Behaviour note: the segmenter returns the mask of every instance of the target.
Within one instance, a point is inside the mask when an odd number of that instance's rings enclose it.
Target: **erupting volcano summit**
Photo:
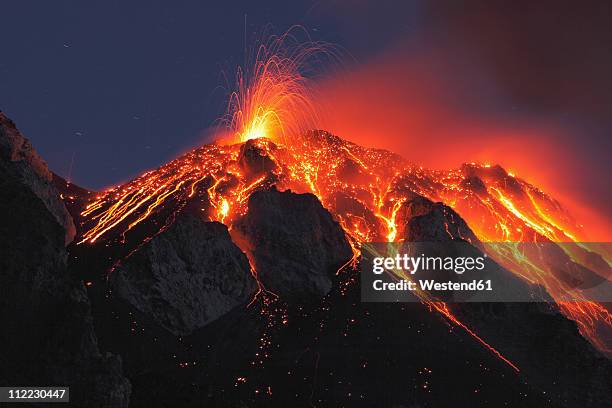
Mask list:
[[[407,164],[403,158],[387,151],[364,148],[322,131],[314,131],[293,139],[291,145],[278,145],[263,137],[236,144],[205,146],[121,186],[100,194],[88,193],[86,197],[71,198],[85,205],[77,218],[80,223],[78,245],[96,245],[117,248],[116,262],[120,263],[133,250],[171,226],[175,218],[186,208],[196,208],[202,219],[224,223],[243,251],[252,259],[252,248],[257,245],[236,228],[247,213],[249,199],[254,192],[272,189],[313,194],[340,225],[353,251],[353,256],[338,272],[347,271],[358,262],[362,243],[413,240],[419,238],[409,219],[438,207],[441,212],[442,236],[432,235],[432,240],[459,239],[475,244],[479,241],[496,242],[496,253],[488,254],[530,284],[544,286],[554,298],[575,287],[577,282],[609,277],[605,253],[597,254],[598,246],[580,243],[579,238],[583,233],[559,203],[535,187],[508,173],[498,166],[466,164],[459,170],[431,171]],[[580,303],[559,301],[559,307],[567,317],[577,322],[582,334],[605,353],[610,353],[610,313],[605,306],[585,297]],[[549,264],[546,258],[520,253],[519,242],[557,242],[567,265],[563,268]],[[434,308],[454,320],[447,308],[434,303]],[[464,220],[469,227],[452,227]],[[266,285],[258,281],[260,289],[265,291]],[[253,276],[258,277],[253,266]]]
[[[102,192],[88,191],[52,173],[11,121],[0,114],[0,213],[5,215],[0,234],[0,247],[9,252],[0,259],[1,316],[12,329],[2,334],[2,379],[19,372],[18,380],[26,384],[70,384],[71,399],[84,406],[198,406],[264,407],[358,406],[413,407],[436,406],[542,406],[565,407],[599,406],[609,400],[612,346],[611,304],[592,296],[594,286],[610,294],[611,246],[589,242],[585,233],[556,199],[497,165],[470,163],[449,171],[427,170],[392,152],[361,146],[316,128],[318,113],[304,71],[314,52],[332,58],[335,53],[326,44],[286,45],[294,39],[287,33],[256,49],[250,71],[238,71],[236,89],[229,99],[225,135],[131,181]],[[367,303],[360,300],[358,269],[372,243],[460,242],[494,260],[505,283],[519,289],[534,302],[452,303],[419,291],[416,303]]]

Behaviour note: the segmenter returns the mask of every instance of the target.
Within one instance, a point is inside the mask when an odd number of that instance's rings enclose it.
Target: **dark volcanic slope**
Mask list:
[[[128,293],[108,297],[103,280],[90,287],[96,309],[97,328],[104,346],[125,357],[127,373],[134,386],[132,403],[140,407],[168,404],[178,398],[184,406],[198,406],[203,403],[213,406],[407,406],[454,406],[457,400],[468,406],[599,406],[608,393],[607,379],[612,372],[608,361],[580,336],[574,324],[561,316],[553,306],[545,304],[469,304],[452,306],[455,313],[521,369],[519,374],[461,328],[419,304],[361,304],[354,272],[347,271],[335,277],[336,268],[351,256],[329,215],[312,195],[278,191],[274,188],[251,195],[245,217],[236,224],[239,241],[246,239],[262,281],[280,295],[280,299],[261,295],[249,307],[246,302],[188,334],[177,337],[160,322],[158,312],[135,306],[139,298]],[[473,236],[464,221],[449,208],[418,197],[404,210],[405,233],[415,240],[450,239],[445,227],[458,236]],[[191,286],[190,274],[158,273],[159,266],[149,266],[152,256],[147,244],[134,255],[139,261],[126,260],[138,284],[145,288],[155,285]],[[172,247],[206,253],[206,244],[195,235],[172,233],[170,228],[153,239],[172,240]],[[177,214],[175,224],[194,216],[190,209]],[[191,256],[182,259],[187,271],[195,267],[190,260],[200,258]],[[332,254],[345,254],[335,259],[326,248],[338,247]],[[327,280],[332,290],[322,300],[320,290],[328,291]],[[185,306],[179,313],[191,314],[191,306]],[[193,297],[192,289],[185,289],[186,299]],[[173,307],[160,309],[176,315]],[[79,258],[95,259],[82,252]]]
[[[247,257],[232,241],[226,227],[222,224],[215,222],[204,222],[199,214],[180,216],[165,233],[155,237],[116,269],[111,277],[113,292],[116,296],[130,304],[138,310],[153,317],[159,325],[176,335],[186,335],[225,314],[235,307],[246,303],[254,296],[257,284],[251,273]]]
[[[119,232],[91,243],[71,244],[67,255],[62,242],[67,230],[21,175],[2,143],[0,166],[3,176],[2,209],[16,215],[4,221],[0,241],[12,256],[2,259],[2,315],[13,326],[1,336],[3,348],[18,355],[18,341],[46,359],[33,358],[21,365],[7,356],[2,380],[20,372],[20,380],[60,378],[77,392],[92,395],[83,405],[125,405],[129,396],[130,406],[295,407],[456,407],[602,407],[609,398],[612,365],[579,334],[576,324],[562,316],[554,304],[477,304],[451,305],[453,314],[520,369],[518,373],[468,331],[423,304],[362,304],[355,271],[346,267],[338,276],[335,272],[353,256],[343,228],[314,195],[277,190],[283,167],[253,142],[243,145],[236,157],[218,147],[201,148],[204,160],[211,151],[232,159],[223,183],[211,176],[196,179],[200,192],[177,197],[171,195],[144,220],[131,228],[127,219]],[[467,223],[451,209],[414,192],[398,211],[398,235],[413,240],[458,240],[469,237],[475,246],[479,245]],[[208,221],[212,212],[225,219],[222,203],[210,190],[227,191],[239,184],[237,173],[244,172],[246,194],[234,198],[245,209],[227,226]],[[81,219],[82,208],[95,194],[58,180],[57,184],[76,222],[78,238],[84,234],[83,222],[91,229],[91,219]],[[343,178],[364,177],[362,167],[352,158],[337,168]],[[359,201],[345,192],[334,195],[335,210],[359,208]],[[36,322],[29,338],[22,323],[13,316]],[[381,221],[363,208],[362,220],[373,225]],[[123,370],[131,385],[132,395],[117,358],[99,352],[106,349],[123,360]],[[167,164],[168,174],[176,174],[181,163]],[[51,194],[52,208],[62,208],[55,192]],[[513,275],[507,272],[508,283],[520,286]],[[51,377],[32,377],[40,371]],[[80,281],[87,280],[87,293]]]
[[[289,191],[279,193],[274,187],[267,191],[257,191],[250,196],[248,204],[249,211],[235,226],[236,234],[250,243],[255,270],[264,286],[283,298],[305,298],[328,294],[332,287],[332,280],[337,270],[352,258],[352,250],[340,226],[323,207],[315,196],[310,194],[293,194]]]
[[[0,333],[0,384],[6,386],[71,385],[71,399],[76,405],[93,407],[128,406],[131,386],[122,373],[121,360],[118,356],[100,352],[93,327],[89,301],[82,281],[71,274],[67,265],[66,239],[74,237],[73,223],[51,182],[51,174],[44,163],[32,149],[28,140],[22,137],[11,122],[0,111],[0,222],[0,319],[2,326]]]

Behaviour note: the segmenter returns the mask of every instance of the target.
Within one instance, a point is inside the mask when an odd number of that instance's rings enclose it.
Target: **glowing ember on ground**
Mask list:
[[[317,114],[309,95],[301,69],[312,52],[322,50],[322,45],[297,45],[287,51],[286,44],[292,38],[286,34],[257,49],[251,71],[237,74],[237,91],[231,95],[227,123],[234,133],[234,144],[203,146],[126,184],[103,193],[89,202],[82,214],[83,233],[78,244],[94,244],[101,241],[125,241],[130,233],[148,222],[155,224],[153,235],[163,231],[181,209],[193,202],[201,203],[202,211],[209,220],[223,222],[231,229],[235,221],[247,211],[247,199],[255,191],[275,185],[280,189],[313,193],[341,224],[353,248],[355,256],[347,266],[354,266],[359,259],[361,244],[370,241],[394,241],[402,239],[402,228],[397,219],[405,203],[416,195],[443,202],[457,211],[481,241],[500,242],[492,257],[521,278],[544,286],[553,298],[562,299],[566,287],[538,259],[526,257],[510,242],[565,242],[561,247],[578,265],[582,261],[575,255],[580,247],[576,242],[584,237],[582,231],[557,202],[539,190],[497,166],[468,164],[457,170],[433,171],[409,165],[405,159],[388,151],[365,148],[323,132],[307,131],[315,126]],[[606,307],[585,297],[582,302],[558,302],[562,312],[577,323],[582,334],[603,351],[610,352],[609,340],[599,335],[601,329],[612,327],[611,316]],[[519,369],[454,315],[449,305],[423,296],[422,302],[471,335],[514,369]],[[248,164],[249,159],[262,166],[259,170]],[[243,250],[249,255],[249,247],[238,241]],[[609,262],[610,254],[600,253]],[[260,293],[266,293],[260,282]]]

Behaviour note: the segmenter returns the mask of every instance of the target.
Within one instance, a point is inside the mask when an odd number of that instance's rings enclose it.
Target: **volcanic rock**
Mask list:
[[[73,220],[66,209],[62,201],[58,199],[58,194],[52,185],[52,174],[49,170],[46,163],[33,148],[29,140],[22,135],[13,122],[0,110],[0,160],[7,163],[6,171],[13,177],[29,188],[39,199],[43,203],[47,210],[65,230],[65,244],[71,242],[75,235],[75,228]]]
[[[264,293],[247,307],[235,306],[249,299],[255,288],[245,256],[232,243],[225,227],[200,219],[207,210],[209,180],[201,180],[202,196],[183,202],[169,198],[151,216],[126,234],[119,227],[94,244],[70,246],[70,273],[91,277],[88,287],[99,344],[123,357],[123,368],[132,382],[131,406],[257,407],[262,406],[454,406],[459,400],[464,406],[575,407],[601,407],[608,398],[612,364],[579,334],[576,324],[562,316],[554,303],[446,303],[448,315],[419,303],[362,303],[356,271],[333,275],[353,254],[341,228],[313,195],[262,190],[287,169],[281,149],[274,151],[271,143],[260,139],[240,145],[239,172],[229,162],[224,170],[233,170],[215,189],[223,195],[239,185],[238,173],[248,184],[263,177],[249,199],[247,213],[235,223],[240,211],[232,205],[231,238],[250,255],[262,284],[281,296],[279,300]],[[16,213],[16,218],[0,226],[1,248],[9,248],[9,259],[0,259],[0,266],[10,272],[0,278],[0,317],[9,323],[6,331],[14,340],[0,331],[3,381],[9,378],[3,373],[19,373],[16,383],[31,384],[38,371],[55,373],[36,383],[60,382],[91,393],[90,400],[78,400],[78,406],[121,406],[128,397],[116,358],[99,354],[91,326],[89,303],[81,286],[73,290],[66,270],[61,227],[37,197],[21,184],[3,180],[2,208]],[[406,200],[395,216],[398,239],[460,243],[477,253],[482,247],[458,212],[419,196],[416,192],[430,191],[432,196],[445,187],[423,173],[397,178],[383,206],[393,209],[397,199]],[[327,208],[339,217],[353,215],[371,230],[387,233],[387,224],[367,206],[372,197],[370,184],[329,194],[326,199]],[[513,178],[499,167],[467,166],[469,190],[486,196],[491,181],[512,186]],[[305,148],[335,147],[338,157],[360,157],[360,147],[325,133],[317,133]],[[94,194],[58,180],[75,218]],[[360,180],[361,164],[354,160],[340,168],[342,181]],[[530,285],[499,266],[497,271],[521,292]],[[105,277],[109,267],[121,259],[122,263],[110,278],[114,296],[108,296]],[[382,164],[397,161],[389,152],[369,151]],[[18,344],[30,350],[40,342],[40,358],[18,353]],[[68,293],[63,310],[56,306],[59,293]],[[401,161],[388,167],[393,173]]]
[[[271,159],[263,145],[260,143],[264,143],[268,148],[275,149],[275,145],[272,143],[262,139],[250,139],[244,143],[240,150],[239,165],[245,171],[249,177],[256,177],[264,174],[269,175],[277,168],[277,164]]]
[[[421,196],[417,197],[408,201],[401,206],[399,221],[400,227],[398,232],[402,233],[406,241],[423,241],[435,242],[446,241],[456,239],[461,239],[474,243],[478,241],[474,234],[465,222],[454,210],[442,203],[435,203]]]
[[[150,316],[162,326],[176,335],[186,335],[196,329],[204,326],[235,307],[248,301],[254,293],[256,282],[251,274],[248,259],[231,240],[226,226],[216,222],[204,222],[198,214],[181,214],[169,229],[154,238],[126,260],[113,274],[113,284],[114,293],[140,311]]]
[[[479,177],[475,176],[471,176],[466,178],[459,184],[464,188],[473,192],[479,195],[485,195],[487,192],[487,188],[485,184]]]
[[[373,231],[383,231],[383,227],[380,219],[360,201],[342,192],[334,192],[327,200],[327,205],[330,211],[339,216],[353,216],[358,217],[368,230]],[[385,241],[385,238],[379,234],[372,238],[372,241],[381,242]]]
[[[502,286],[506,297],[511,295],[517,302],[488,302],[460,303],[450,306],[456,316],[497,347],[531,379],[531,383],[542,389],[557,400],[566,401],[568,406],[578,406],[583,403],[589,406],[597,406],[598,402],[605,398],[606,390],[603,383],[612,370],[609,360],[597,352],[579,333],[575,323],[563,317],[552,299],[543,287],[526,283],[507,270],[494,263],[487,268],[485,276],[474,278],[491,279]],[[464,240],[473,245],[473,257],[482,249],[482,245],[462,218],[454,211],[442,203],[435,203],[421,197],[405,203],[402,211],[404,236],[407,241],[438,242]],[[560,250],[554,252],[557,257],[556,262],[564,263],[567,268],[572,261]],[[573,374],[583,366],[582,372],[590,371],[588,378],[578,378]],[[552,369],[550,363],[562,356]],[[558,384],[549,383],[554,375]],[[497,173],[502,170],[493,168]]]
[[[70,385],[70,400],[78,406],[127,406],[131,388],[130,384],[122,374],[120,357],[100,352],[94,330],[89,301],[83,282],[69,273],[67,266],[66,240],[70,240],[74,234],[74,225],[51,182],[51,176],[46,166],[28,142],[5,116],[0,114],[0,229],[0,319],[3,325],[0,336],[0,383],[4,385]]]
[[[282,297],[301,297],[311,295],[321,296],[327,294],[332,287],[332,278],[340,267],[352,258],[352,250],[340,226],[313,194],[295,194],[290,191],[280,192],[273,188],[271,190],[254,192],[250,197],[248,203],[248,211],[235,227],[238,233],[242,234],[249,244],[257,273],[264,286]]]
[[[472,163],[466,163],[461,166],[461,170],[464,175],[466,181],[469,181],[479,179],[480,183],[476,182],[478,184],[482,183],[483,186],[476,186],[475,192],[479,193],[483,193],[484,181],[502,181],[506,190],[511,191],[516,195],[523,196],[525,193],[520,183],[514,177],[510,176],[506,170],[499,165],[487,166],[479,166]]]

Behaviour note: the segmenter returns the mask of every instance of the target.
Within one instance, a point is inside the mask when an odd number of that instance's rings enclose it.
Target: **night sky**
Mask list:
[[[345,1],[219,1],[129,1],[86,2],[57,0],[51,1],[7,1],[2,4],[0,75],[0,109],[13,119],[54,171],[88,188],[98,189],[127,180],[147,169],[156,167],[193,146],[210,140],[210,129],[225,108],[222,69],[232,73],[235,66],[243,62],[245,42],[245,14],[247,43],[268,23],[280,34],[295,23],[305,25],[313,39],[328,41],[345,48],[352,57],[345,62],[347,73],[361,69],[391,53],[401,54],[401,61],[427,53],[439,55],[431,60],[432,70],[452,79],[452,85],[423,96],[436,96],[427,103],[450,104],[454,113],[448,119],[457,117],[457,112],[469,112],[470,121],[493,118],[550,125],[565,131],[557,140],[568,163],[555,163],[556,186],[564,192],[580,192],[602,213],[609,214],[611,200],[609,164],[612,126],[612,35],[609,22],[612,15],[606,2],[590,2],[578,9],[552,2],[491,2]],[[392,85],[381,84],[395,89],[410,80],[399,68]],[[433,121],[418,128],[425,133],[434,128]],[[464,133],[452,143],[460,143],[470,137]],[[436,126],[446,118],[435,117]]]

